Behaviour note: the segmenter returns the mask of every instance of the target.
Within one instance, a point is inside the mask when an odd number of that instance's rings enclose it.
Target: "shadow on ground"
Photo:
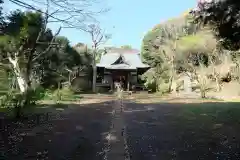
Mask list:
[[[1,155],[0,159],[12,160],[13,159],[23,160],[32,159],[34,160],[39,159],[52,159],[56,160],[61,159],[69,159],[67,160],[76,159],[87,160],[102,159],[104,153],[102,151],[105,144],[104,137],[109,128],[111,121],[112,101],[108,101],[103,103],[87,104],[83,105],[67,104],[59,106],[51,105],[40,108],[39,113],[35,113],[27,116],[24,119],[16,121],[6,118],[1,121],[1,141],[3,142],[1,150]]]
[[[125,122],[127,125],[127,135],[128,143],[132,160],[153,160],[158,159],[167,160],[171,159],[184,160],[202,159],[207,160],[218,159],[222,160],[227,159],[240,159],[240,134],[239,136],[240,128],[240,103],[226,103],[220,102],[208,103],[210,102],[202,103],[193,103],[189,104],[183,103],[156,103],[140,104],[129,102],[125,102]]]
[[[154,103],[142,104],[131,101],[123,101],[124,105],[123,120],[126,127],[127,144],[128,144],[131,160],[153,160],[158,159],[167,160],[171,159],[186,160],[202,159],[207,160],[218,159],[222,160],[227,159],[239,159],[240,155],[240,151],[239,147],[240,141],[240,110],[239,103],[225,103],[221,102],[209,103],[193,103],[189,104],[183,103]],[[40,110],[38,114],[34,114],[20,121],[5,120],[3,129],[1,133],[2,145],[2,156],[0,159],[16,159],[20,160],[37,159],[44,159],[65,160],[96,160],[103,159],[104,153],[103,149],[106,145],[105,138],[111,125],[113,101],[107,101],[102,103],[86,104],[82,105],[72,104],[65,104],[61,106],[49,106],[45,107],[44,114]]]

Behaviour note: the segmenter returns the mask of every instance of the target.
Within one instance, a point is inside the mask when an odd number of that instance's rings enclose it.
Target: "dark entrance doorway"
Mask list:
[[[129,73],[128,71],[120,70],[113,70],[112,73],[113,84],[114,82],[118,82],[121,83],[124,90],[126,90],[128,86],[128,84],[129,76],[128,78]]]

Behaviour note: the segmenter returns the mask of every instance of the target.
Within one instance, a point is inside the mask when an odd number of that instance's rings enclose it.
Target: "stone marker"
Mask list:
[[[191,73],[187,72],[186,75],[185,74],[183,80],[184,78],[184,92],[188,94],[190,94],[192,92],[191,79],[190,80]]]

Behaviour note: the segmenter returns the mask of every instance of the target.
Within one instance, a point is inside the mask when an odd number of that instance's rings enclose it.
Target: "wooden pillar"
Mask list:
[[[111,91],[114,91],[115,87],[114,89],[114,83],[113,72],[110,72],[111,80],[110,84],[111,88]]]
[[[130,77],[130,73],[128,73],[127,80],[127,91],[131,90],[130,89],[130,82],[129,81]]]
[[[138,85],[139,83],[139,72],[137,68],[136,70],[137,82]]]
[[[115,88],[113,87],[115,87],[114,84],[113,76],[111,74],[111,85],[110,83],[111,87],[111,91],[114,91]]]

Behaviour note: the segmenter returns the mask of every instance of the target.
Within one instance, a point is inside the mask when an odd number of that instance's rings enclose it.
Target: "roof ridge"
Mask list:
[[[124,57],[123,53],[119,53],[118,52],[119,56],[112,64],[109,65],[117,65],[119,64],[114,64],[121,58],[124,64],[129,65],[130,65],[126,60],[125,55]],[[120,64],[121,64],[121,63],[120,62]]]
[[[125,64],[130,65],[126,60],[125,56],[124,56],[122,52],[120,55],[122,58]]]

